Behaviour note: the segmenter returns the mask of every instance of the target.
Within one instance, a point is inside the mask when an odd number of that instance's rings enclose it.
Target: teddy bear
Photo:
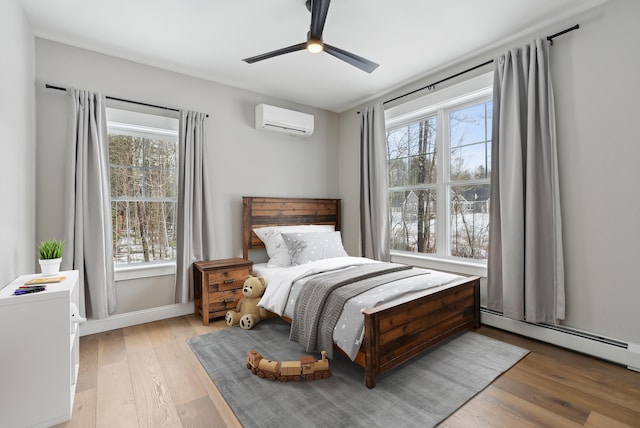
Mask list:
[[[226,323],[230,326],[239,324],[241,328],[246,330],[250,329],[262,320],[267,318],[268,313],[266,309],[257,306],[266,288],[266,282],[264,278],[250,275],[246,277],[242,290],[243,295],[238,302],[235,310],[228,311],[225,316]]]

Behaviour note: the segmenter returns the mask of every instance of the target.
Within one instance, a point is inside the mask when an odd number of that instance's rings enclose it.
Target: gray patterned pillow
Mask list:
[[[285,267],[291,265],[291,258],[287,247],[281,235],[282,233],[305,232],[333,232],[335,227],[332,225],[297,225],[295,226],[278,226],[257,228],[253,229],[256,235],[262,240],[265,245],[266,250],[269,257],[268,267]]]
[[[348,256],[342,244],[340,231],[332,232],[282,233],[282,237],[288,249],[291,260],[291,265],[298,265],[329,258]]]

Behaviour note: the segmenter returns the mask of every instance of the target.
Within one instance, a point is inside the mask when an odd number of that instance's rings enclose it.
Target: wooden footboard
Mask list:
[[[369,389],[375,387],[377,376],[399,365],[440,341],[464,329],[480,328],[480,293],[479,289],[480,281],[478,277],[473,277],[434,291],[428,291],[422,296],[398,305],[389,304],[363,311],[365,319],[364,351],[365,384]]]

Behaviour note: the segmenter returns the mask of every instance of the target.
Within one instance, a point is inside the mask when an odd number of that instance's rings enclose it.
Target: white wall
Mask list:
[[[34,39],[24,12],[18,0],[5,0],[0,3],[0,55],[2,61],[0,81],[0,156],[2,163],[0,174],[2,209],[0,213],[0,234],[4,243],[0,247],[0,289],[20,274],[33,272],[36,267],[35,213],[35,135],[34,131],[35,115],[35,102],[33,85],[35,73],[34,58]]]
[[[604,5],[542,31],[436,73],[393,93],[381,95],[379,101],[386,100],[493,58],[508,48],[522,45],[534,37],[546,36],[579,23],[580,29],[557,38],[551,50],[552,73],[556,99],[558,138],[565,253],[567,307],[564,325],[614,338],[640,344],[640,331],[635,314],[640,297],[640,288],[635,272],[640,258],[638,222],[640,218],[640,200],[638,196],[640,147],[637,126],[640,115],[640,80],[640,52],[638,48],[640,4],[637,0],[611,0]],[[346,201],[343,212],[346,246],[352,254],[358,247],[357,223],[359,182],[353,167],[358,164],[359,117],[354,109],[340,114],[340,196]]]
[[[36,94],[38,117],[37,162],[39,174],[37,185],[38,204],[37,211],[37,238],[63,236],[62,181],[65,162],[66,116],[66,96],[64,92],[45,88],[45,84],[99,91],[106,95],[176,108],[182,108],[208,113],[207,125],[208,151],[214,207],[215,240],[218,258],[241,256],[241,196],[338,197],[337,140],[337,114],[271,98],[262,95],[46,40],[36,38]],[[315,115],[315,133],[306,138],[256,131],[254,127],[254,107],[262,102],[309,113]],[[130,311],[139,308],[134,301],[153,290],[155,281],[141,280],[135,292],[122,291],[120,306]],[[166,284],[172,283],[163,278],[161,294],[166,293]],[[118,284],[119,291],[127,284]]]

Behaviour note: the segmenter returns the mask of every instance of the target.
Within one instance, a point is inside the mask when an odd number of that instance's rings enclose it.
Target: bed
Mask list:
[[[375,388],[377,377],[408,360],[449,336],[466,329],[480,328],[479,277],[458,277],[444,285],[430,288],[415,294],[408,301],[384,303],[361,311],[364,318],[364,336],[354,361],[365,368],[365,385],[369,388]],[[243,257],[249,260],[250,250],[265,249],[265,243],[254,233],[255,229],[277,226],[318,225],[330,226],[336,231],[340,231],[340,199],[283,198],[263,197],[243,197]]]

